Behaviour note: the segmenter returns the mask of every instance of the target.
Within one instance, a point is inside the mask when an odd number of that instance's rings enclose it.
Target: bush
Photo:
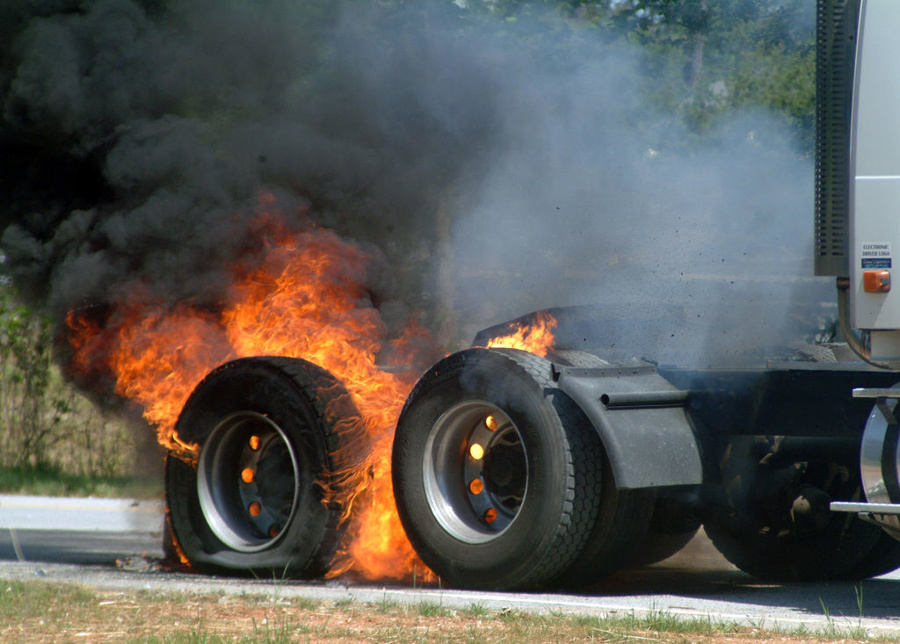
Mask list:
[[[65,474],[109,477],[132,475],[135,466],[136,450],[133,436],[123,422],[103,416],[92,403],[65,381],[52,361],[52,329],[49,321],[16,302],[9,284],[0,282],[0,467],[10,469],[32,468],[40,470],[54,470]]]

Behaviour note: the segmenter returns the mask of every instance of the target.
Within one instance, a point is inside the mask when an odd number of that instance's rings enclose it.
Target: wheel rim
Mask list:
[[[510,528],[523,504],[528,486],[528,471],[526,450],[520,433],[508,416],[496,406],[484,401],[470,401],[455,405],[443,414],[431,429],[426,445],[423,469],[426,495],[430,510],[443,529],[455,538],[470,544],[485,543],[497,538]]]
[[[203,516],[213,533],[227,546],[239,552],[256,552],[269,546],[279,539],[293,516],[297,506],[299,471],[297,454],[281,428],[265,416],[254,412],[239,412],[228,417],[216,426],[203,446],[199,460],[197,481],[199,502]]]
[[[888,504],[900,501],[900,434],[896,417],[898,406],[897,400],[887,400],[874,406],[867,421],[861,442],[860,457],[861,476],[865,498],[868,502]],[[879,515],[879,521],[895,530],[900,529],[900,518],[896,515]]]
[[[888,401],[883,405],[875,405],[870,413],[862,438],[860,454],[861,475],[865,497],[868,501],[874,503],[894,503],[900,500],[890,493],[897,488],[896,481],[900,479],[900,442],[897,438],[898,432],[895,416],[897,412],[897,401]]]

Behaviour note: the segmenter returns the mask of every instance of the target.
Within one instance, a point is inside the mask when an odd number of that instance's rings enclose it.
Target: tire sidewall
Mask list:
[[[547,552],[554,544],[571,500],[568,488],[571,473],[565,432],[542,388],[512,361],[501,354],[481,350],[454,354],[434,367],[420,382],[400,417],[393,452],[394,487],[401,521],[414,547],[427,565],[448,581],[468,586],[492,588],[526,585]],[[429,435],[442,414],[450,407],[469,401],[487,402],[501,409],[516,426],[525,448],[528,476],[526,495],[513,522],[500,534],[485,543],[468,543],[458,540],[443,528],[430,510],[423,467]],[[406,507],[420,510],[407,512]]]
[[[714,545],[725,558],[745,572],[763,580],[790,582],[805,582],[848,578],[856,566],[876,546],[881,530],[849,513],[832,513],[827,524],[817,530],[801,533],[772,529],[764,522],[758,492],[766,487],[760,476],[760,454],[756,450],[753,437],[738,436],[733,438],[721,465],[724,495],[724,504],[705,518],[704,529]],[[844,463],[851,475],[845,484],[835,477],[832,487],[826,490],[833,500],[851,500],[858,492],[857,474],[852,463]],[[825,477],[821,472],[827,469],[822,463],[809,462],[809,471],[815,473],[810,483],[820,485]]]
[[[196,467],[170,456],[167,463],[167,499],[176,537],[191,563],[200,569],[255,573],[261,572],[291,575],[315,576],[322,573],[331,556],[323,557],[323,540],[334,522],[323,502],[322,488],[319,479],[321,473],[329,471],[329,460],[324,438],[318,428],[319,420],[313,408],[289,377],[251,358],[225,365],[205,379],[191,395],[176,423],[176,433],[181,440],[199,444],[201,455],[210,432],[225,418],[237,412],[255,412],[265,416],[279,427],[292,448],[297,459],[298,472],[295,510],[277,538],[264,548],[253,553],[232,550],[214,534],[204,519],[198,495],[198,475]]]

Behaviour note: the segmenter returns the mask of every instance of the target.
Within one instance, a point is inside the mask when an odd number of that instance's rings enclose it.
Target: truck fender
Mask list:
[[[690,392],[677,389],[657,372],[656,368],[649,363],[637,362],[633,365],[613,365],[597,368],[581,368],[553,365],[553,375],[560,389],[580,407],[595,428],[606,450],[611,463],[617,487],[622,489],[701,484],[703,479],[701,456],[694,429],[686,410]]]

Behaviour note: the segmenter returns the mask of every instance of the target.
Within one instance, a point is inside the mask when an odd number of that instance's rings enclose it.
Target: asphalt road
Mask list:
[[[163,570],[158,566],[162,557],[161,537],[162,507],[157,503],[118,501],[48,499],[0,496],[0,579],[37,579],[77,583],[100,589],[126,592],[140,589],[164,592],[203,592],[271,594],[281,597],[300,596],[327,601],[379,602],[386,600],[407,604],[429,601],[451,608],[464,608],[475,603],[494,610],[508,609],[537,612],[569,612],[590,615],[670,614],[769,628],[793,629],[801,625],[812,631],[829,631],[833,628],[860,629],[876,635],[900,634],[900,572],[860,583],[784,585],[762,583],[738,571],[719,556],[701,533],[682,553],[664,562],[644,569],[616,574],[588,593],[574,594],[500,593],[334,581],[303,582],[224,578]]]

